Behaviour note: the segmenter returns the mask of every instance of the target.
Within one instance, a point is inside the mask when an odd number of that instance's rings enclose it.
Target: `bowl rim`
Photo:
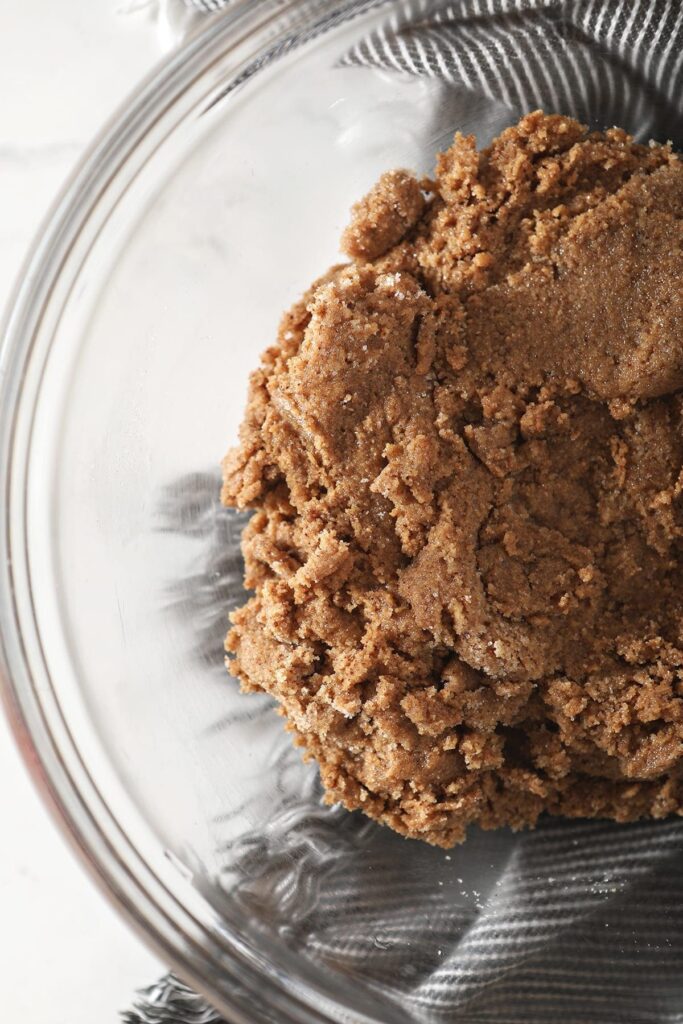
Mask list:
[[[161,959],[213,1004],[231,1024],[258,1024],[276,1020],[282,1024],[329,1024],[339,1017],[327,1013],[336,1003],[307,977],[290,977],[263,958],[256,960],[248,943],[234,933],[213,934],[161,883],[115,821],[80,755],[56,700],[31,674],[19,611],[20,601],[32,608],[25,541],[25,467],[16,450],[17,418],[34,344],[71,253],[101,201],[152,129],[212,66],[251,41],[258,44],[255,52],[284,52],[296,26],[307,25],[306,39],[336,23],[384,4],[389,0],[319,0],[307,5],[298,0],[235,0],[220,14],[207,19],[207,26],[157,63],[114,112],[82,156],[47,213],[20,270],[0,328],[0,487],[6,518],[0,529],[0,698],[23,761],[53,819],[109,901]],[[354,1020],[375,1024],[379,1019],[353,1007]],[[240,64],[229,71],[233,83],[240,78]],[[54,730],[57,719],[63,745],[55,741]]]

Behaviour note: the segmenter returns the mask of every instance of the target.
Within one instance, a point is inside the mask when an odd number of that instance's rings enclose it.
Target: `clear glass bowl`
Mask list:
[[[112,898],[172,965],[234,1022],[487,1021],[570,1020],[681,1020],[682,885],[674,865],[683,845],[680,825],[547,824],[529,835],[476,834],[450,854],[402,839],[356,815],[321,806],[315,768],[300,763],[267,699],[240,696],[222,666],[222,641],[229,609],[241,600],[238,543],[243,518],[220,509],[218,463],[240,422],[249,372],[273,337],[280,313],[338,255],[337,242],[351,203],[388,167],[407,166],[426,173],[456,128],[487,140],[521,113],[511,99],[442,81],[437,69],[423,76],[349,64],[343,58],[372,31],[407,11],[398,3],[264,0],[236,4],[152,75],[100,137],[57,204],[22,277],[3,337],[0,404],[0,470],[6,516],[0,539],[0,614],[5,697],[21,745],[41,791]],[[648,126],[660,115],[643,93],[636,109]]]

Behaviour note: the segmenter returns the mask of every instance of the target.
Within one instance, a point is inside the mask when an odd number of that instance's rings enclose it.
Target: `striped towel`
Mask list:
[[[645,822],[625,827],[603,822],[548,822],[518,838],[472,835],[467,856],[488,866],[486,882],[478,891],[452,869],[445,853],[410,843],[410,871],[406,871],[406,841],[356,815],[321,806],[315,772],[306,773],[283,737],[277,755],[281,772],[297,771],[306,784],[281,787],[286,794],[265,829],[226,844],[225,883],[232,899],[253,917],[287,927],[289,947],[319,964],[353,978],[387,1002],[387,1020],[393,1019],[392,1005],[421,1024],[683,1024],[683,821]],[[434,77],[454,92],[478,94],[510,110],[509,122],[533,107],[570,114],[597,127],[619,123],[641,138],[683,139],[683,2],[673,0],[408,0],[376,31],[339,56],[339,64]],[[170,489],[162,508],[168,527],[203,539],[204,561],[194,580],[195,609],[182,608],[203,624],[200,656],[221,661],[226,604],[240,603],[242,572],[237,538],[244,519],[216,505],[218,482],[210,473]],[[142,994],[123,1018],[124,1024],[223,1024],[217,1013],[171,974]],[[193,10],[196,21],[231,0],[171,0]],[[253,1024],[267,1020],[254,1008]]]
[[[682,121],[681,88],[683,81],[683,5],[677,0],[461,0],[447,3],[409,0],[401,12],[370,36],[359,41],[343,59],[344,64],[393,69],[415,75],[428,75],[499,101],[519,114],[540,107],[547,111],[568,114],[597,128],[617,124],[641,137],[654,136],[669,138]]]

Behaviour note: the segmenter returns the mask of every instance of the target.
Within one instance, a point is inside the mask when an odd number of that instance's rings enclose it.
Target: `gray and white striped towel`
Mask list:
[[[428,75],[482,94],[522,113],[537,108],[568,114],[597,127],[618,124],[640,135],[668,136],[680,126],[683,113],[680,102],[683,77],[683,5],[673,0],[457,0],[447,3],[411,0],[402,12],[369,37],[359,41],[343,59],[343,64],[394,69],[416,75]]]
[[[602,822],[574,823],[550,822],[518,839],[512,857],[503,857],[487,893],[470,905],[434,887],[434,850],[416,848],[407,878],[396,850],[403,840],[353,815],[321,806],[316,784],[283,804],[265,831],[243,837],[230,848],[231,896],[259,917],[287,923],[292,948],[393,998],[416,1022],[495,1024],[683,1024],[683,821],[617,826]],[[429,76],[508,106],[511,118],[534,107],[571,114],[595,126],[620,124],[640,137],[671,138],[681,147],[683,136],[683,4],[677,0],[407,0],[379,30],[339,56],[340,64]],[[209,474],[170,491],[164,506],[168,527],[204,537],[206,564],[195,578],[197,620],[203,624],[202,655],[221,659],[226,604],[216,607],[216,588],[202,585],[202,579],[219,579],[227,601],[239,601],[241,577],[234,513],[216,508],[218,481]],[[217,1014],[179,980],[170,975],[144,993],[123,1017],[125,1024],[222,1024]],[[175,0],[208,14],[231,0]],[[192,506],[178,506],[173,495],[196,493]],[[299,899],[300,879],[315,898]],[[375,884],[368,892],[368,872],[374,870]]]

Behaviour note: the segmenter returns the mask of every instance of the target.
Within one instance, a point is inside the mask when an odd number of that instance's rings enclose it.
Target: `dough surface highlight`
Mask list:
[[[242,539],[251,600],[235,614],[227,642],[230,670],[246,689],[274,694],[298,743],[318,762],[327,798],[361,810],[405,835],[447,847],[462,840],[473,822],[485,828],[533,826],[540,813],[627,819],[683,813],[683,602],[681,570],[683,423],[683,166],[668,146],[640,146],[619,129],[590,134],[572,119],[535,112],[478,153],[473,138],[459,136],[438,159],[434,181],[390,171],[355,208],[342,242],[353,262],[330,269],[283,318],[277,341],[252,377],[240,445],[224,459],[224,503],[256,509]]]

